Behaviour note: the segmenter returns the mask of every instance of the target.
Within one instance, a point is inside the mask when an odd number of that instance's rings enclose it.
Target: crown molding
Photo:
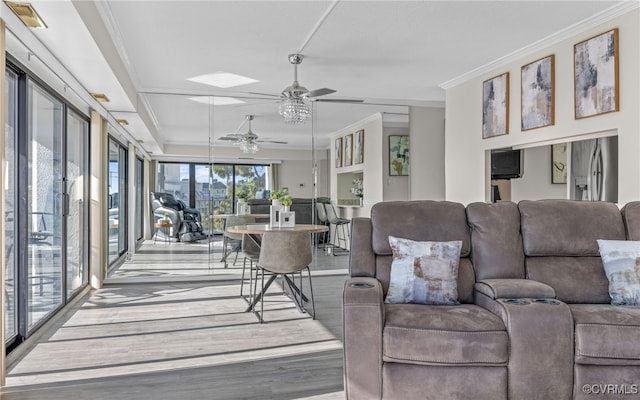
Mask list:
[[[640,3],[636,0],[626,0],[621,3],[615,5],[605,10],[546,37],[531,44],[508,54],[491,62],[438,85],[441,88],[447,90],[470,80],[482,76],[536,52],[541,51],[553,45],[578,35],[594,27],[612,20],[618,17],[640,8]]]

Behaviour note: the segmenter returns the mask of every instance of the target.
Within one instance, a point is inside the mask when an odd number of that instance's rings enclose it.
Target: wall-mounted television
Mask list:
[[[521,150],[501,149],[491,151],[491,180],[520,178],[522,175],[522,157]]]

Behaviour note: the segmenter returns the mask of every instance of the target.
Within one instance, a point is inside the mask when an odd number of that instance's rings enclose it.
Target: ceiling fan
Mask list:
[[[218,139],[220,140],[233,142],[239,145],[244,154],[255,154],[258,150],[258,143],[288,144],[288,142],[271,140],[260,140],[258,135],[252,132],[251,125],[251,121],[254,119],[254,115],[246,115],[245,120],[238,128],[235,133],[224,136]],[[241,134],[237,133],[248,120],[249,127],[247,133]]]
[[[312,113],[304,100],[330,102],[353,103],[360,103],[364,100],[354,99],[318,99],[318,97],[334,93],[337,91],[327,88],[316,89],[311,91],[298,83],[297,67],[305,57],[301,54],[294,53],[288,56],[289,61],[294,67],[294,80],[292,84],[284,89],[280,95],[250,92],[250,94],[264,95],[281,98],[279,112],[285,119],[286,123],[296,124],[304,122]]]

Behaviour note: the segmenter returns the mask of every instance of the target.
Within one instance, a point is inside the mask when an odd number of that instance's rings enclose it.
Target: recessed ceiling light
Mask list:
[[[108,102],[110,101],[108,97],[105,94],[101,93],[91,93],[91,97],[92,95],[97,101],[104,102]]]
[[[231,97],[224,97],[215,96],[213,99],[213,105],[226,105],[246,103],[244,101]],[[193,97],[187,98],[190,100],[205,104],[210,104],[211,96],[196,96],[198,97]]]
[[[125,126],[129,124],[127,120],[125,119],[117,119],[117,121],[120,125]]]
[[[49,28],[30,3],[24,3],[5,1],[5,3],[18,17],[26,26],[33,28]]]
[[[190,78],[187,79],[191,81],[204,84],[222,88],[227,88],[251,83],[258,82],[258,80],[243,76],[231,73],[219,71],[214,73],[206,74]]]

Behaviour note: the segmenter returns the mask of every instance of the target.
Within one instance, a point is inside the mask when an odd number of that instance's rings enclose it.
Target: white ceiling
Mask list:
[[[155,154],[167,154],[165,146],[170,144],[207,145],[211,134],[216,138],[236,131],[247,114],[256,115],[252,130],[262,138],[289,141],[287,148],[310,148],[312,123],[296,126],[285,124],[277,113],[278,105],[272,97],[250,95],[251,92],[278,94],[293,81],[293,69],[286,56],[299,51],[306,57],[299,67],[299,83],[309,89],[327,87],[338,91],[321,99],[363,99],[364,105],[320,102],[316,104],[316,129],[319,147],[329,147],[328,135],[376,112],[407,113],[406,105],[444,105],[444,90],[438,86],[564,29],[618,4],[622,1],[263,1],[177,1],[155,0],[140,1],[38,0],[32,2],[50,28],[31,31],[89,91],[105,93],[112,101],[104,105],[115,117],[129,120],[128,132]],[[193,82],[188,78],[217,71],[232,72],[260,81],[224,90]],[[210,107],[187,99],[195,95],[214,95],[243,98],[245,104]],[[214,141],[215,146],[229,146],[224,142]]]

